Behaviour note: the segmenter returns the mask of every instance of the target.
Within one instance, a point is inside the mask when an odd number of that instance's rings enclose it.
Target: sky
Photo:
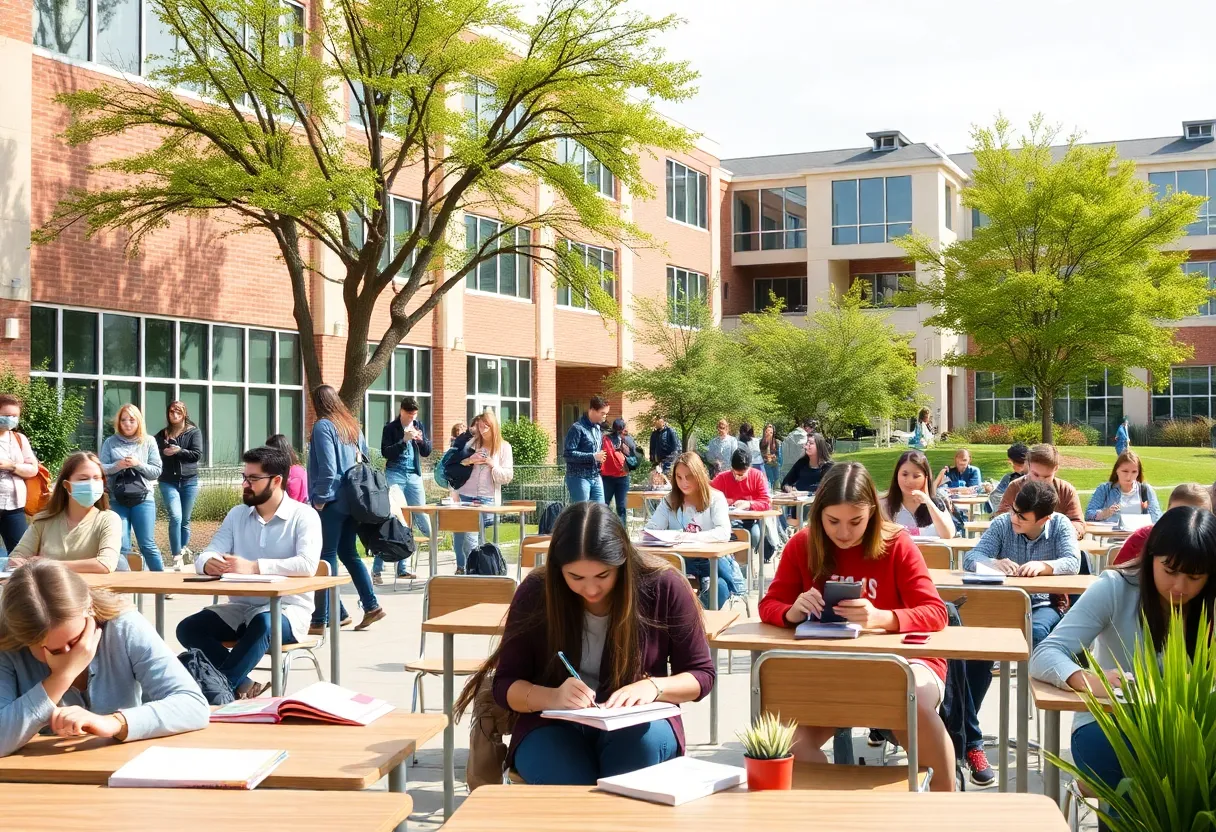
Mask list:
[[[1216,117],[1216,1],[1160,0],[1134,3],[1127,0],[912,0],[906,3],[889,0],[635,0],[652,17],[673,12],[687,22],[661,40],[671,57],[688,60],[700,74],[698,93],[685,103],[660,102],[661,111],[719,143],[721,158],[866,146],[866,132],[897,128],[914,142],[932,142],[951,154],[969,149],[972,124],[990,125],[999,111],[1020,127],[1035,113],[1088,141],[1181,135],[1181,121]]]

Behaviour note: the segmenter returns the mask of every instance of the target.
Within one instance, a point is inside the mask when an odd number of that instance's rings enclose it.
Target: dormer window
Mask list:
[[[1214,121],[1195,121],[1191,122],[1184,122],[1184,138],[1188,141],[1211,141],[1214,135],[1213,131]]]
[[[907,146],[912,143],[900,132],[888,130],[869,133],[867,135],[872,141],[872,150],[875,152],[886,152],[895,150],[899,148]]]
[[[874,150],[889,150],[895,148],[895,136],[882,136],[875,140],[874,145]]]

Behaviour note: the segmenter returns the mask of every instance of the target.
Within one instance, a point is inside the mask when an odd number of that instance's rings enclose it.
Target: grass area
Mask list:
[[[1208,448],[1144,447],[1132,449],[1142,458],[1146,480],[1157,489],[1163,503],[1171,487],[1184,482],[1211,484],[1216,478],[1216,451]],[[1059,449],[1064,460],[1058,475],[1081,491],[1091,491],[1102,482],[1107,481],[1116,458],[1113,447],[1063,447]],[[973,464],[979,467],[985,479],[997,480],[1009,470],[1005,446],[943,444],[931,448],[926,454],[935,475],[943,466],[953,464],[954,451],[965,446],[971,451]],[[859,461],[867,467],[880,490],[885,490],[890,482],[896,460],[907,447],[897,446],[889,449],[870,449],[836,456],[837,460]]]

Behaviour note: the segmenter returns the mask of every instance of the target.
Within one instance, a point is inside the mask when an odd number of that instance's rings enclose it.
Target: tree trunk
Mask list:
[[[1053,418],[1054,398],[1053,391],[1043,391],[1039,397],[1039,403],[1043,442],[1049,444],[1053,443],[1054,439],[1053,434]]]

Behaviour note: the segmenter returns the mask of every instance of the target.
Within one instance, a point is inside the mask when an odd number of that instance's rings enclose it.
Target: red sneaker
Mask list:
[[[979,787],[991,786],[995,780],[995,773],[990,766],[987,756],[982,748],[976,748],[967,750],[966,756],[970,772],[970,782]]]

